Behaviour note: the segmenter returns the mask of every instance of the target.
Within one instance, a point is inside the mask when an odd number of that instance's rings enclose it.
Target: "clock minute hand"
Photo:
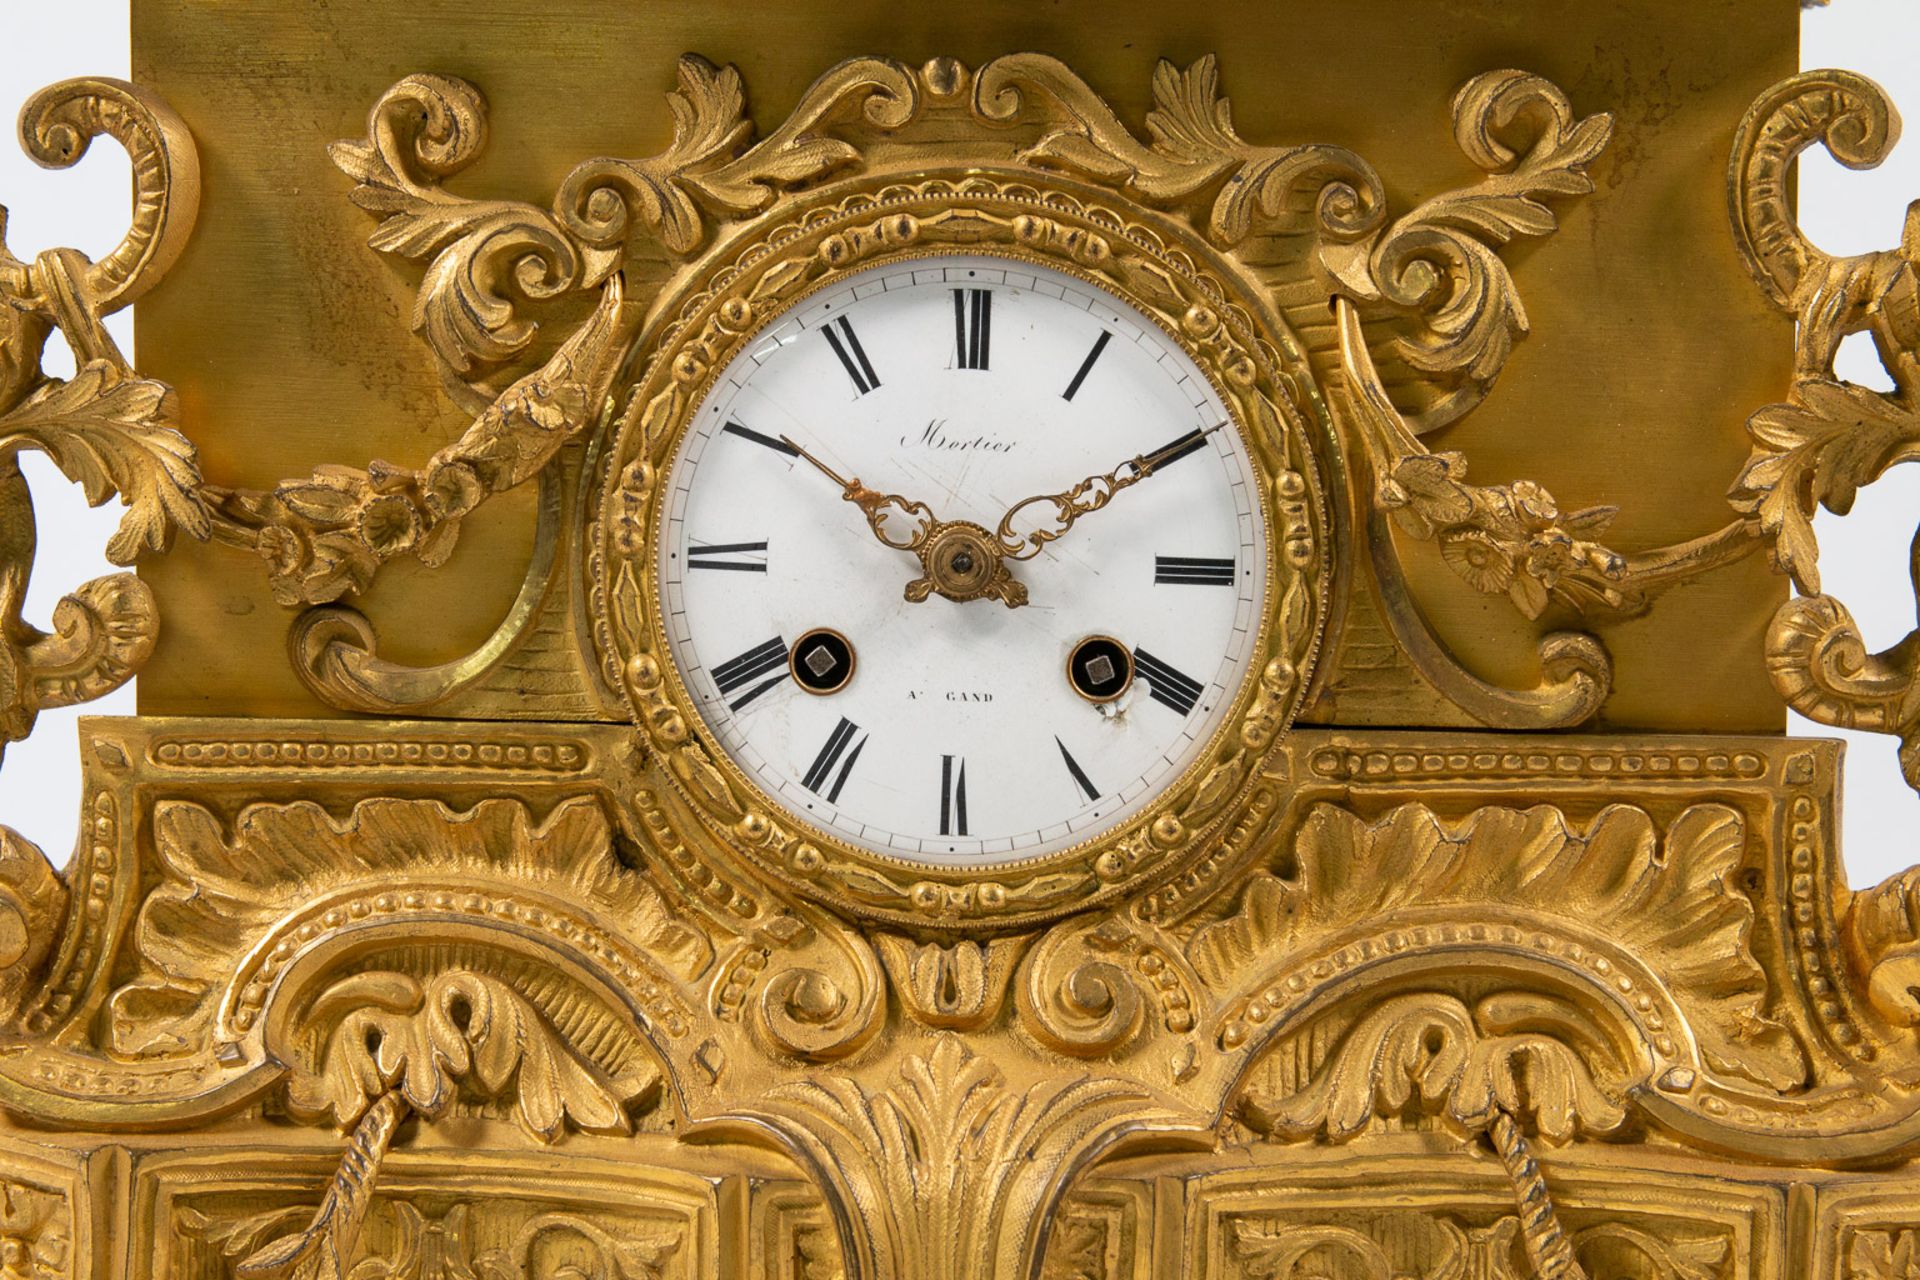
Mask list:
[[[1190,432],[1151,452],[1128,459],[1110,472],[1090,476],[1064,492],[1032,496],[1012,505],[1000,522],[996,534],[1004,557],[1016,560],[1032,559],[1048,543],[1064,535],[1080,517],[1103,508],[1120,492],[1202,447],[1207,437],[1227,424],[1222,422]],[[1029,508],[1051,508],[1033,527],[1022,531],[1016,518]]]
[[[859,479],[843,477],[788,436],[781,435],[781,442],[842,488],[842,497],[862,510],[875,537],[884,545],[916,554],[940,522],[928,506],[899,495],[879,493],[863,485]]]

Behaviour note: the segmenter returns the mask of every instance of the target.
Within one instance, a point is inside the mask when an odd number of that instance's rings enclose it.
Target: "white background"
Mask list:
[[[1850,605],[1872,649],[1893,644],[1916,622],[1907,566],[1909,541],[1920,512],[1920,468],[1904,468],[1863,492],[1854,512],[1843,520],[1823,514],[1819,522],[1823,586]],[[43,172],[7,141],[0,143],[0,196],[10,211],[6,243],[23,261],[51,246],[73,246],[95,257],[111,248],[122,230],[130,191],[122,152],[104,140],[73,171]],[[127,0],[0,0],[0,119],[8,119],[35,89],[80,74],[128,75]],[[1920,195],[1920,140],[1915,140],[1876,172],[1849,173],[1816,152],[1802,170],[1802,225],[1828,251],[1851,254],[1898,244],[1907,203]],[[1803,66],[1843,66],[1877,79],[1911,118],[1920,120],[1920,0],[1833,0],[1831,7],[1807,11],[1803,26]],[[0,776],[0,817],[63,862],[72,845],[79,807],[76,708],[45,712],[32,739],[8,746]],[[1920,850],[1897,834],[1920,824],[1920,802],[1901,782],[1892,739],[1846,734],[1851,740],[1846,785],[1847,861],[1852,882],[1867,885],[1920,859]],[[118,504],[94,512],[37,454],[23,458],[36,497],[41,547],[28,603],[28,620],[46,626],[57,598],[90,577],[111,571],[100,552],[118,520]],[[1857,339],[1845,353],[1840,373],[1856,382],[1885,385],[1869,346]],[[88,714],[132,714],[134,703],[131,686],[85,709]],[[122,349],[130,349],[128,312],[107,321]],[[70,371],[70,361],[56,341],[47,366],[58,376]],[[1821,735],[1833,732],[1796,719],[1792,732]]]

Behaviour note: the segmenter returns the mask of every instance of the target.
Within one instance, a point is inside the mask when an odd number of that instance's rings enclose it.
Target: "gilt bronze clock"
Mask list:
[[[1877,654],[1822,579],[1813,521],[1915,453],[1916,244],[1848,258],[1822,251],[1795,221],[1792,165],[1810,147],[1870,167],[1899,132],[1884,92],[1853,73],[1798,71],[1793,0],[1330,0],[904,10],[862,0],[774,5],[134,0],[134,78],[64,80],[24,104],[21,143],[52,168],[107,136],[133,160],[130,229],[105,253],[0,254],[0,738],[140,676],[139,715],[82,721],[83,820],[69,863],[0,828],[0,1277],[222,1280],[1147,1280],[1699,1280],[1908,1277],[1920,1252],[1920,872],[1855,892],[1838,858],[1838,744],[1783,736],[1784,710],[1918,742],[1913,638]],[[16,455],[33,449],[123,517],[108,574],[31,618],[32,500]],[[1869,332],[1895,388],[1846,381],[1835,353]],[[101,323],[139,299],[137,360]]]
[[[1266,617],[1265,490],[1214,386],[1172,335],[1112,294],[1058,270],[1013,259],[967,255],[915,257],[861,271],[774,317],[719,374],[705,406],[695,405],[669,480],[655,552],[661,593],[652,613],[665,628],[682,689],[693,687],[708,739],[809,833],[920,864],[982,866],[1049,853],[1097,838],[1145,808],[1207,750],[1246,681]],[[1102,521],[1086,520],[1127,488],[1160,478]],[[844,475],[862,471],[881,487],[935,494],[944,510]],[[1155,534],[1178,539],[1171,555],[1153,551]],[[1224,592],[1158,591],[1169,586],[1223,586]]]
[[[602,509],[619,514],[598,569],[630,698],[699,818],[799,888],[917,923],[1026,920],[1172,871],[1244,802],[1256,764],[1297,707],[1323,607],[1322,508],[1312,425],[1286,393],[1279,349],[1226,280],[1142,225],[1115,224],[1070,187],[960,178],[846,193],[796,226],[782,226],[688,284],[689,299],[615,437]]]

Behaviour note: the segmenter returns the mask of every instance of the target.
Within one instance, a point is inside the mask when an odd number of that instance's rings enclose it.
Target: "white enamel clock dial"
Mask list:
[[[1227,714],[1254,654],[1266,583],[1266,536],[1254,469],[1215,389],[1168,333],[1124,302],[1069,274],[995,257],[937,257],[867,270],[808,298],[757,336],[718,378],[685,437],[671,472],[657,567],[673,655],[713,742],[789,815],[867,849],[930,865],[991,865],[1073,847],[1137,813],[1196,760]],[[906,598],[923,565],[913,553],[885,544],[833,477],[924,505],[937,519],[995,531],[1010,508],[1033,496],[1059,494],[1141,456],[1156,459],[1149,472],[1027,557],[1003,562],[1027,600]]]

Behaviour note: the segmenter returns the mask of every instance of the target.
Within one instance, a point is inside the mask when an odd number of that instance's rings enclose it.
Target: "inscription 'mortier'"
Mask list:
[[[945,452],[981,452],[1004,453],[1012,451],[1019,442],[1001,439],[981,433],[970,436],[949,434],[947,419],[933,419],[918,435],[904,435],[900,437],[901,448],[920,447]]]

